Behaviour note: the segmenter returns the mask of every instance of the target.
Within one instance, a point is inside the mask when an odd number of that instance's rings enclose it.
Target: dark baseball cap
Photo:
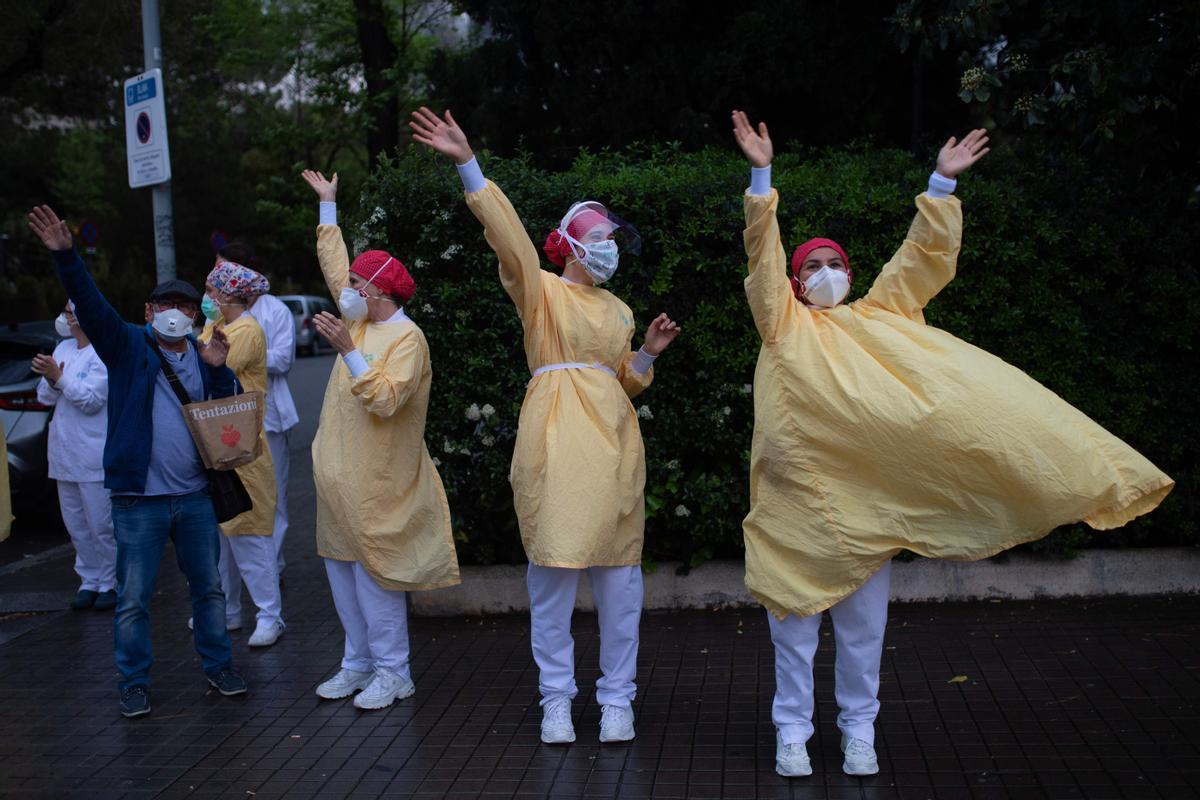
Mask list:
[[[197,303],[201,301],[201,295],[192,285],[182,280],[172,279],[158,284],[151,293],[149,298],[151,301],[172,298],[185,300]]]

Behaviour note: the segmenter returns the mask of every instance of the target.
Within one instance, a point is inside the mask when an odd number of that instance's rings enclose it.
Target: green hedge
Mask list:
[[[966,227],[958,278],[928,307],[928,321],[1019,366],[1149,456],[1180,483],[1160,510],[1114,534],[1093,534],[1078,525],[1031,547],[1054,552],[1086,545],[1194,543],[1196,399],[1187,386],[1197,320],[1196,277],[1186,258],[1193,244],[1190,225],[1147,210],[1074,157],[1022,159],[995,154],[960,182]],[[636,400],[648,454],[646,561],[678,559],[691,564],[741,553],[741,521],[747,510],[749,448],[753,421],[750,389],[759,343],[743,294],[742,193],[749,179],[746,163],[733,152],[712,150],[689,154],[663,145],[617,153],[581,154],[570,171],[553,175],[532,167],[527,160],[479,156],[486,175],[505,190],[538,246],[573,200],[599,199],[639,228],[645,241],[641,258],[625,258],[610,288],[633,308],[641,327],[662,309],[681,321],[685,332],[659,362],[654,385]],[[497,278],[495,259],[465,203],[452,165],[413,148],[380,168],[361,194],[363,217],[346,226],[356,252],[368,246],[386,246],[411,268],[419,289],[408,309],[430,341],[435,376],[426,438],[447,486],[461,558],[470,563],[519,562],[523,557],[507,479],[520,404],[528,378],[517,317]],[[828,235],[846,245],[856,271],[853,297],[863,292],[901,241],[913,214],[913,197],[924,189],[933,160],[860,146],[841,151],[779,156],[774,163],[774,181],[782,196],[781,223],[789,247],[813,235]]]

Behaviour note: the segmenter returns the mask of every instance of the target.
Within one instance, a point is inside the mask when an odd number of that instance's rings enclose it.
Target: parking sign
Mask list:
[[[130,188],[135,188],[162,183],[170,180],[171,174],[161,69],[156,68],[124,81],[128,176]]]

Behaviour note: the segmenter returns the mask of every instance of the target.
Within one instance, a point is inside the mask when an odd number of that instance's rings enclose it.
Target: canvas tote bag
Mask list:
[[[261,392],[252,392],[216,400],[192,403],[180,380],[159,349],[156,342],[147,335],[147,341],[158,356],[162,370],[180,402],[185,421],[208,473],[211,499],[218,523],[224,523],[252,508],[252,501],[234,468],[258,458],[261,447],[260,431],[262,423],[264,398]],[[189,409],[200,409],[194,424]],[[226,401],[236,401],[242,398],[254,399],[231,404]]]

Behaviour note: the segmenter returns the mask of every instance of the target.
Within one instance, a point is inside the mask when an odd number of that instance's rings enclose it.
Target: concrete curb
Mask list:
[[[1050,559],[1018,554],[977,562],[954,562],[926,559],[894,563],[890,593],[894,602],[959,601],[986,599],[1025,600],[1029,599],[1117,595],[1152,595],[1200,592],[1200,548],[1151,548],[1123,550],[1089,550],[1071,559]],[[524,566],[462,567],[462,583],[457,587],[409,594],[412,612],[422,616],[447,616],[497,614],[529,611]],[[752,607],[758,604],[744,588],[744,564],[739,561],[711,561],[683,576],[675,574],[678,564],[665,563],[645,576],[645,610],[698,609],[716,607]],[[588,581],[580,582],[576,609],[590,611],[595,609]]]

